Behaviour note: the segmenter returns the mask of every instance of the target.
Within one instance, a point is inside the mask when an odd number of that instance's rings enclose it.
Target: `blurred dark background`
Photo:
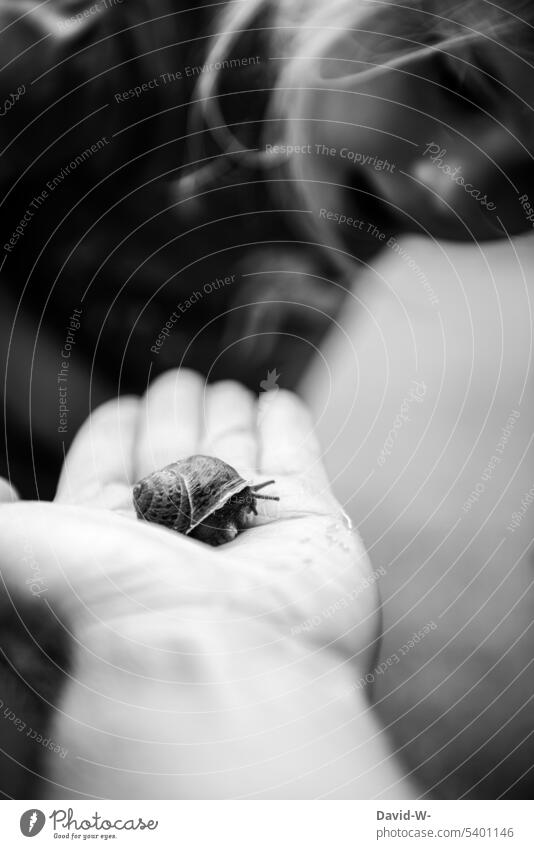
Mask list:
[[[345,283],[333,287],[329,281],[338,274],[302,237],[304,213],[286,213],[269,185],[271,176],[224,155],[203,126],[191,133],[190,101],[216,25],[213,6],[201,1],[194,10],[168,0],[131,0],[82,16],[87,3],[57,2],[22,16],[16,3],[1,4],[2,101],[14,101],[1,118],[2,239],[1,334],[5,439],[0,468],[26,498],[52,498],[63,454],[91,408],[119,392],[141,393],[155,373],[184,364],[203,372],[211,380],[232,376],[258,391],[269,370],[276,368],[283,386],[293,387],[342,302]],[[255,63],[226,69],[221,78],[221,97],[229,123],[246,113],[250,122],[240,140],[257,148],[263,108],[266,65],[257,36],[243,37],[231,55],[238,60],[253,56]],[[66,381],[58,382],[72,311],[79,310]],[[178,181],[200,161],[216,163],[214,179]],[[157,354],[151,351],[168,319],[180,303],[184,306]],[[67,400],[66,428],[60,428],[58,386]],[[9,242],[27,212],[22,235]],[[188,309],[186,301],[198,290],[203,295]],[[227,91],[240,92],[234,99],[225,97]],[[139,85],[141,94],[124,94]],[[231,284],[216,284],[228,276]]]

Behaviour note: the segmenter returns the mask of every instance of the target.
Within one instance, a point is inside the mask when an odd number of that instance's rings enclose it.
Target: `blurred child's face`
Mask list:
[[[392,230],[424,232],[438,237],[469,240],[495,238],[532,229],[534,217],[534,68],[511,49],[485,39],[463,43],[399,62],[398,67],[386,68],[367,78],[357,74],[339,77],[354,68],[354,46],[360,35],[342,50],[347,59],[352,49],[352,65],[341,57],[328,67],[320,90],[308,101],[307,110],[315,119],[307,127],[313,143],[336,149],[336,155],[322,153],[313,157],[325,183],[354,187],[344,194],[344,203],[355,208],[360,216]],[[329,187],[319,206],[339,203],[339,190]],[[528,220],[530,202],[533,220]]]

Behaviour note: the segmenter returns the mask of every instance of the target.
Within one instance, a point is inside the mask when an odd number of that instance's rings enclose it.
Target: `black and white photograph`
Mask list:
[[[308,836],[279,827],[281,845],[428,845],[451,840],[455,845],[532,846],[519,822],[534,791],[534,4],[524,0],[0,0],[0,356],[3,430],[0,457],[0,783],[2,819],[17,846],[28,839],[119,839],[171,846],[171,821],[194,800],[199,830],[210,826],[214,802],[235,802],[258,839],[227,844],[262,847],[283,803],[322,818]],[[334,800],[368,832],[355,831],[348,843],[324,831]]]

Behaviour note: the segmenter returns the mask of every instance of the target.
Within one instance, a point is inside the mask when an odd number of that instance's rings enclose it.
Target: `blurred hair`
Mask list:
[[[214,183],[231,162],[239,168],[273,168],[287,159],[265,152],[265,144],[292,144],[292,134],[302,116],[303,95],[321,84],[322,79],[357,75],[363,80],[392,68],[400,68],[429,52],[447,52],[460,44],[464,45],[464,73],[469,74],[471,49],[482,40],[489,40],[529,56],[532,52],[534,13],[533,0],[504,0],[502,5],[486,0],[292,0],[236,0],[227,5],[219,19],[219,28],[205,62],[216,71],[199,76],[191,107],[191,128],[208,128],[221,156],[187,177],[189,191],[194,183],[196,191]],[[251,117],[243,114],[243,122],[227,122],[221,106],[220,88],[223,83],[225,60],[242,49],[243,42],[252,38],[262,47],[265,59],[261,91],[267,90],[267,103],[253,149],[242,137]],[[305,192],[298,175],[296,162],[290,159],[287,164],[291,181],[278,183],[279,191],[298,195]],[[336,43],[344,38],[354,40],[353,59],[336,56]]]
[[[206,59],[207,64],[223,63],[242,36],[253,30],[256,21],[260,23],[258,30],[271,51],[283,50],[287,55],[272,59],[279,63],[271,98],[271,112],[280,115],[295,114],[302,82],[317,79],[317,64],[326,57],[333,57],[329,49],[342,34],[353,33],[355,48],[355,61],[364,65],[359,74],[372,74],[414,58],[423,51],[444,51],[462,42],[473,42],[483,38],[504,43],[509,39],[515,48],[527,50],[532,43],[532,25],[534,21],[534,4],[529,0],[508,0],[508,8],[486,0],[389,0],[270,0],[234,0],[220,15],[220,29]],[[197,109],[216,135],[219,130],[227,141],[224,152],[242,151],[243,147],[232,134],[228,135],[217,102],[217,90],[221,71],[200,75],[196,90]],[[378,37],[371,55],[365,55],[365,49],[358,42],[358,33],[372,34]],[[263,17],[268,23],[260,25]]]

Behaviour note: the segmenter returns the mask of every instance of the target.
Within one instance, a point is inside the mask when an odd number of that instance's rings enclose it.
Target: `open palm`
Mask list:
[[[49,758],[44,793],[52,797],[177,798],[352,796],[356,786],[373,786],[375,752],[368,748],[381,737],[355,683],[369,670],[378,637],[379,606],[370,562],[330,491],[308,415],[296,396],[278,389],[265,394],[260,402],[240,385],[228,382],[209,386],[195,373],[177,370],[156,380],[142,399],[125,397],[98,409],[77,436],[64,465],[55,502],[17,502],[0,510],[0,564],[13,596],[32,593],[68,625],[74,646],[74,668],[65,691],[54,707],[54,735],[70,752],[66,759]],[[131,489],[137,479],[179,458],[197,453],[211,454],[231,463],[246,480],[274,479],[279,502],[260,502],[257,524],[218,549],[161,527],[136,520]],[[20,566],[22,547],[33,554],[33,584]],[[369,732],[362,743],[361,728]]]

